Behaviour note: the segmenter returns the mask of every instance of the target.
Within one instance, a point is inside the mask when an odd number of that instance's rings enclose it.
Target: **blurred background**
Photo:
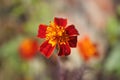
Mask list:
[[[119,63],[120,57],[120,23],[119,25],[120,19],[120,0],[0,0],[0,80],[120,80],[120,61]],[[84,56],[80,55],[84,53],[79,51],[79,45],[75,48],[71,48],[71,55],[66,57],[62,57],[58,59],[53,55],[50,59],[46,59],[43,55],[41,55],[39,51],[35,51],[34,47],[40,46],[40,44],[45,40],[37,38],[38,28],[39,24],[47,24],[55,18],[53,17],[58,17],[67,18],[68,20],[68,25],[70,24],[74,24],[80,34],[78,37],[78,42],[83,39],[87,35],[91,41],[91,43],[96,45],[96,49],[99,55],[98,56],[100,57],[93,57],[95,56],[90,57],[89,61],[85,61]],[[27,52],[28,55],[23,55],[22,52]],[[34,58],[30,56],[29,53],[33,54]],[[56,52],[55,55],[57,55]]]

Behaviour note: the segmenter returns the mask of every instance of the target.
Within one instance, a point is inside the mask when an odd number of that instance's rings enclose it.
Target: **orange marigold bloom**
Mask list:
[[[25,39],[25,41],[24,39],[20,45],[19,49],[20,53],[20,56],[24,59],[30,59],[34,57],[37,52],[38,48],[38,42],[36,40],[30,39]]]
[[[56,45],[58,45],[59,49],[58,57],[59,56],[65,56],[69,55],[71,51],[70,48],[71,47],[76,47],[77,39],[77,35],[79,34],[77,30],[76,30],[74,25],[70,25],[66,27],[67,23],[67,19],[59,18],[57,18],[55,17],[53,22],[49,22],[51,23],[48,25],[41,24],[39,25],[38,36],[40,38],[45,38],[46,40],[40,47],[40,51],[45,57],[49,58],[52,54],[54,49],[55,49]]]
[[[96,58],[98,55],[97,50],[95,44],[93,44],[88,36],[85,36],[83,39],[78,41],[78,49],[80,50],[81,54],[85,61],[88,61],[90,58],[95,56]]]

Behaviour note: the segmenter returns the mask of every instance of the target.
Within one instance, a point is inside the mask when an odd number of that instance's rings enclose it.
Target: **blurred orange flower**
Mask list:
[[[87,61],[92,57],[98,57],[98,53],[96,47],[96,45],[92,43],[92,42],[88,36],[85,36],[83,39],[78,41],[78,48],[84,60]]]
[[[51,25],[48,25],[40,24],[38,32],[38,37],[41,38],[45,38],[46,40],[40,47],[40,49],[41,55],[42,53],[45,57],[49,58],[52,54],[56,46],[57,44],[59,48],[59,50],[58,56],[65,56],[69,55],[71,51],[70,48],[71,47],[76,47],[77,41],[77,35],[79,35],[78,31],[76,30],[74,25],[65,26],[67,25],[67,19],[61,18],[54,18],[54,21],[49,24]]]
[[[24,40],[23,40],[21,44],[20,45],[19,49],[20,55],[23,59],[30,59],[34,57],[37,52],[38,48],[38,42],[36,40],[30,39],[29,38]]]

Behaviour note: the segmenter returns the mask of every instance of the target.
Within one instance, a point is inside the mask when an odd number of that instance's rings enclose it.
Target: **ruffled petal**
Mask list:
[[[69,39],[68,44],[69,42],[70,47],[76,47],[77,41],[77,36],[70,36]]]
[[[66,33],[71,36],[74,36],[79,35],[78,31],[76,30],[74,25],[71,25],[66,28]]]
[[[48,44],[48,41],[46,41],[40,46],[40,50],[41,54],[42,54],[46,57],[49,58],[52,54],[55,47],[56,46],[52,46],[49,42]]]
[[[70,48],[68,44],[60,44],[62,45],[58,45],[60,46],[60,50],[58,54],[58,56],[65,56],[69,55],[71,51]]]
[[[55,24],[59,26],[64,27],[67,25],[67,19],[61,18],[56,18],[55,16],[54,20]]]
[[[91,58],[94,57],[99,57],[99,55],[96,48],[96,45],[91,42],[89,38],[89,37],[86,36],[83,40],[78,42],[78,47],[81,53],[81,55],[82,55],[84,60],[87,61]]]
[[[39,26],[38,35],[37,36],[41,38],[45,38],[46,37],[46,33],[47,25],[40,24]]]

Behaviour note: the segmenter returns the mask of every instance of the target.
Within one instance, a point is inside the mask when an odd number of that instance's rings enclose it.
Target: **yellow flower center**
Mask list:
[[[51,46],[55,46],[57,43],[61,44],[65,44],[68,40],[68,36],[65,31],[65,28],[63,27],[61,27],[57,25],[53,22],[52,21],[48,27],[47,26],[46,36],[46,40],[49,40],[49,43],[53,45]]]

